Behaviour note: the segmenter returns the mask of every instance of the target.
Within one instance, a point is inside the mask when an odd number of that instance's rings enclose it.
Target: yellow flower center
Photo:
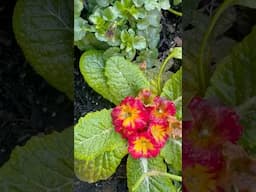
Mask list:
[[[165,128],[166,127],[164,127],[161,125],[153,125],[151,128],[151,132],[156,141],[158,142],[164,139],[164,138],[167,134],[167,132]]]
[[[149,139],[143,137],[141,138],[140,138],[134,141],[134,148],[137,153],[141,153],[141,151],[143,155],[146,155],[147,154],[149,150],[153,150],[154,148],[153,144],[151,143]]]
[[[135,121],[139,116],[139,111],[135,108],[134,108],[129,105],[125,105],[121,107],[123,108],[122,109],[121,112],[119,116],[120,119],[123,120],[123,126],[125,127],[131,125],[133,127],[135,127]]]

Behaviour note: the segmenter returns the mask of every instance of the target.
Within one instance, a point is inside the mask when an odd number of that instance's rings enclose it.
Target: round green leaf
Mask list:
[[[127,154],[127,150],[126,141],[117,133],[116,133],[112,124],[111,114],[111,110],[105,110],[104,110],[87,114],[85,117],[80,118],[78,122],[75,126],[74,137],[74,147],[75,169],[76,176],[80,179],[84,181],[91,182],[95,182],[99,180],[103,180],[108,178],[113,174],[120,163],[123,157]]]
[[[15,7],[13,19],[13,27],[16,38],[23,51],[26,58],[36,71],[42,76],[51,84],[58,89],[66,93],[71,99],[73,96],[73,21],[73,2],[69,1],[49,0],[18,0]]]

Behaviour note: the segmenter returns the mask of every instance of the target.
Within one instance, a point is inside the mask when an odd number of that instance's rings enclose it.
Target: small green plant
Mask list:
[[[100,41],[105,43],[104,51],[108,48],[116,47],[117,52],[126,58],[132,60],[143,51],[148,51],[149,52],[157,48],[160,37],[161,25],[160,26],[161,9],[169,9],[170,7],[169,0],[164,0],[160,1],[154,0],[143,1],[133,0],[109,1],[96,1],[96,3],[89,1],[84,8],[82,1],[76,0],[75,3],[75,44],[82,50],[90,49],[92,46],[98,49],[100,48],[89,43],[88,39],[93,39],[94,42]],[[87,15],[81,15],[81,10],[86,9],[88,13]]]

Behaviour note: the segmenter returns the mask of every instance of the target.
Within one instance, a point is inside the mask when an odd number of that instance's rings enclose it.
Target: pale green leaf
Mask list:
[[[103,180],[108,178],[113,174],[120,163],[123,157],[127,154],[127,150],[126,141],[122,139],[121,135],[115,132],[113,125],[112,126],[111,110],[105,110],[95,112],[89,113],[84,117],[80,118],[74,129],[74,148],[75,166],[75,170],[76,176],[80,179],[84,181],[91,182],[95,182],[99,180]]]
[[[163,158],[159,157],[147,159],[134,159],[130,156],[129,155],[127,162],[127,178],[129,191],[131,191],[135,184],[139,179],[142,175],[148,172],[153,171],[167,172],[167,168],[165,162],[164,164]],[[135,192],[174,192],[174,187],[172,182],[169,178],[162,176],[147,176]]]
[[[181,171],[182,169],[182,145],[181,141],[173,139],[170,138],[161,151],[160,156],[163,157],[166,162],[176,171]]]
[[[26,58],[36,71],[48,81],[51,85],[64,92],[71,98],[73,97],[73,19],[73,1],[45,0],[18,0],[14,9],[13,24],[14,33],[18,43],[21,47]]]
[[[118,56],[114,56],[107,60],[105,70],[105,74],[107,78],[107,83],[109,87],[109,92],[113,95],[115,96],[115,101],[118,103],[122,100],[127,96],[136,96],[141,89],[149,87],[149,83],[143,73],[136,64],[134,64],[126,60],[122,57]]]
[[[81,12],[83,9],[83,0],[74,0],[74,18],[79,17],[80,17],[81,13]]]
[[[142,50],[146,48],[146,41],[144,37],[142,36],[136,36],[134,39],[133,45],[135,49],[140,50]]]
[[[38,192],[57,191],[68,192],[72,191],[74,178],[73,167],[73,129],[69,128],[60,133],[54,133],[50,135],[33,137],[22,147],[18,146],[12,152],[10,160],[0,168],[0,192]]]

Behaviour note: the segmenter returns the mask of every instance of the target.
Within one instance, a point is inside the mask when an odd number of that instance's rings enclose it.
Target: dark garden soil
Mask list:
[[[79,118],[89,112],[96,111],[105,108],[109,109],[114,106],[110,102],[106,100],[96,93],[85,83],[81,74],[78,67],[78,64],[81,53],[76,48],[75,53],[76,62],[75,60],[75,97],[74,110],[75,124]],[[122,161],[116,172],[112,177],[105,181],[101,181],[93,184],[91,184],[77,180],[75,180],[75,192],[127,192],[126,164],[126,156]],[[181,46],[182,42],[181,37],[181,18],[172,14],[168,12],[163,12],[162,20],[161,21],[163,28],[161,34],[161,41],[159,44],[159,59],[162,60],[168,55],[170,48],[177,45]],[[176,61],[170,71],[177,71],[180,66],[180,62]]]
[[[24,145],[31,137],[35,135],[52,133],[54,131],[60,131],[73,124],[73,102],[69,100],[66,96],[50,86],[45,80],[38,75],[26,61],[21,50],[17,44],[12,31],[12,17],[14,6],[17,0],[0,0],[0,21],[1,25],[0,32],[0,166],[9,159],[11,152],[16,145]]]

